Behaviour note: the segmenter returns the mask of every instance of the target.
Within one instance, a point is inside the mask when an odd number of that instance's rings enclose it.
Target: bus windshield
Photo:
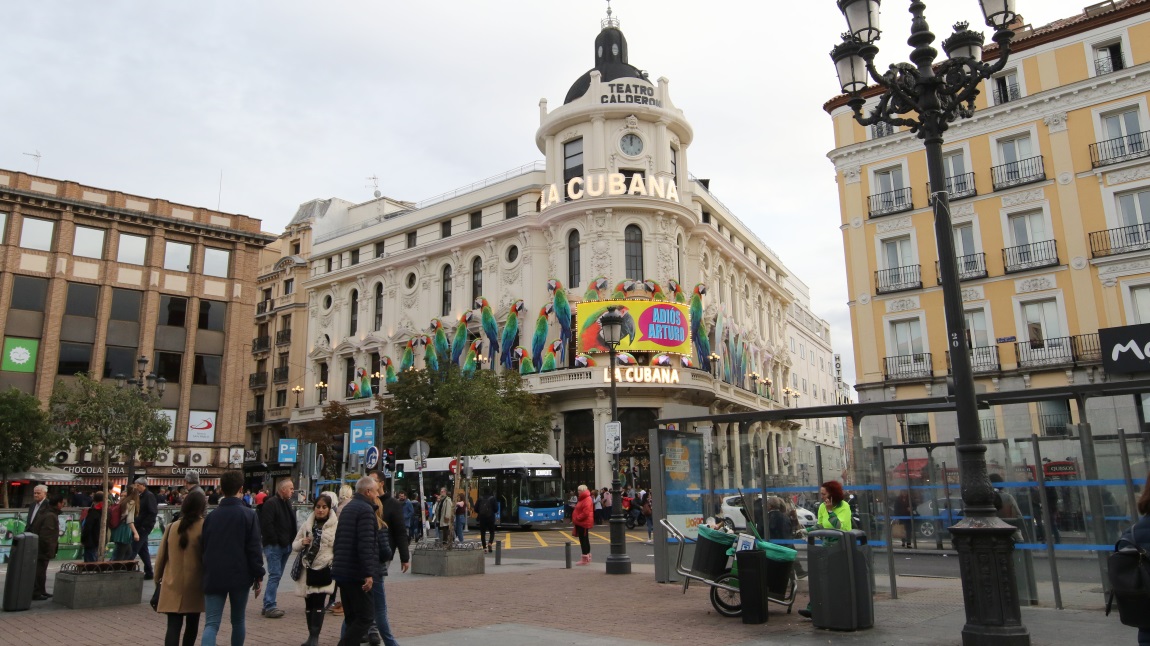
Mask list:
[[[546,507],[562,505],[563,503],[561,496],[562,488],[562,479],[557,477],[539,477],[532,476],[524,478],[522,485],[522,504],[534,507]]]

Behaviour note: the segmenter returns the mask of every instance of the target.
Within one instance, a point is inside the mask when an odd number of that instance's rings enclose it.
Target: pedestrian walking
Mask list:
[[[200,487],[200,480],[199,473],[195,471],[186,471],[184,478],[186,484],[185,488],[186,492],[185,495],[197,491],[202,494],[204,494],[204,490]]]
[[[179,519],[168,525],[158,550],[155,565],[156,584],[160,591],[156,611],[167,614],[167,628],[164,646],[181,646],[181,629],[183,633],[182,646],[195,646],[199,620],[205,608],[203,585],[203,550],[202,541],[203,521],[206,510],[206,498],[201,491],[194,491],[185,497],[181,505]]]
[[[418,527],[416,521],[416,504],[409,500],[404,491],[397,494],[398,500],[402,504],[404,523],[408,533],[409,541],[419,540],[419,535]]]
[[[1144,551],[1150,551],[1150,474],[1148,474],[1146,483],[1136,505],[1140,518],[1133,526],[1124,532],[1116,545],[1116,549],[1122,548],[1125,543],[1131,543],[1136,545]],[[1150,646],[1150,627],[1138,627],[1138,646]],[[1146,608],[1146,612],[1150,614],[1150,608]],[[1107,607],[1107,613],[1110,607],[1109,601]],[[1147,613],[1141,616],[1146,617]]]
[[[309,636],[302,646],[317,646],[322,629],[328,596],[334,593],[336,587],[332,575],[333,546],[335,541],[338,519],[332,508],[331,497],[321,495],[314,502],[312,512],[299,529],[292,544],[292,552],[302,552],[303,580],[298,582],[297,588],[305,598],[305,615]]]
[[[454,516],[452,503],[446,487],[442,487],[435,505],[435,510],[434,517],[437,521],[440,538],[440,542],[444,544],[449,544],[452,540],[452,536],[453,520]]]
[[[604,487],[601,494],[602,516],[604,522],[608,522],[612,516],[613,512],[613,498],[609,488]]]
[[[596,490],[592,495],[593,505],[593,521],[595,525],[601,524],[603,521],[603,512],[602,495],[600,490]]]
[[[594,523],[594,509],[591,494],[586,485],[579,485],[577,492],[578,501],[572,514],[572,520],[574,528],[573,535],[579,540],[582,557],[578,565],[589,565],[592,559],[590,551],[589,532]]]
[[[273,619],[284,617],[284,611],[277,607],[277,595],[279,583],[292,551],[292,546],[298,530],[296,517],[290,501],[295,487],[290,479],[286,478],[278,483],[275,495],[266,497],[259,511],[264,554],[267,564],[267,579],[263,600],[262,616]]]
[[[775,541],[790,540],[792,536],[792,528],[790,520],[787,515],[784,501],[780,498],[776,496],[772,496],[768,499],[767,506],[768,510],[767,527],[768,540]]]
[[[495,539],[496,520],[499,512],[497,499],[492,494],[490,489],[484,489],[475,506],[481,540],[482,548],[487,552],[492,552]]]
[[[844,500],[844,494],[841,483],[834,481],[828,481],[821,484],[820,492],[823,502],[818,506],[817,521],[817,529],[835,529],[850,532],[852,528],[852,511],[849,505]],[[801,616],[809,619],[812,615],[809,603],[807,607],[798,611]]]
[[[59,494],[54,494],[40,502],[26,530],[38,536],[38,547],[35,577],[32,600],[46,600],[53,596],[46,591],[46,575],[49,561],[57,555],[59,540],[59,514],[65,503],[65,497]],[[45,497],[47,488],[43,490]]]
[[[158,516],[158,503],[155,495],[148,488],[149,480],[145,477],[140,477],[135,480],[134,489],[138,496],[138,508],[135,514],[133,529],[133,542],[131,548],[131,559],[139,557],[143,563],[145,580],[153,579],[154,573],[149,551],[149,536],[156,524]]]
[[[101,523],[107,524],[108,520],[104,513],[104,492],[96,492],[93,497],[94,502],[87,512],[81,528],[81,541],[83,548],[83,562],[96,562],[100,550]]]
[[[648,534],[648,539],[645,544],[653,544],[653,502],[650,493],[645,491],[641,493],[640,512],[645,520],[646,527]]]
[[[139,495],[134,485],[130,485],[118,504],[119,509],[120,523],[113,531],[112,539],[115,545],[114,560],[123,561],[135,559],[135,554],[132,549],[136,542],[138,535],[138,531],[136,527],[136,518],[139,512]]]
[[[205,626],[201,646],[216,646],[216,638],[222,618],[225,602],[229,602],[231,611],[231,646],[243,646],[246,637],[245,614],[248,590],[252,590],[258,595],[265,572],[261,550],[260,524],[256,513],[245,505],[239,496],[243,481],[242,472],[231,470],[222,474],[220,486],[223,496],[218,507],[204,519],[202,532],[203,558],[203,588],[205,595]]]
[[[372,592],[373,584],[380,579],[379,541],[375,509],[377,502],[377,483],[373,478],[366,476],[356,481],[355,496],[341,509],[333,550],[333,577],[340,591],[344,612],[346,633],[340,641],[340,646],[357,646],[367,634],[374,616],[374,606]]]
[[[459,493],[454,508],[454,527],[456,540],[461,544],[464,540],[464,533],[469,512],[469,507],[465,493]]]

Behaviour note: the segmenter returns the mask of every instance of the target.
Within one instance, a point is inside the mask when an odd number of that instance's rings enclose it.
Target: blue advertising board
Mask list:
[[[278,445],[278,461],[282,463],[293,463],[297,462],[298,456],[298,439],[280,439]]]
[[[363,456],[368,447],[375,445],[375,419],[368,419],[366,420],[355,420],[350,423],[349,449],[349,453],[356,453]]]

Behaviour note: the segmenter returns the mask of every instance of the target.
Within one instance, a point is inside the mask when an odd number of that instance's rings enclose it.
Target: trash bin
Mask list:
[[[30,532],[15,535],[7,565],[7,569],[2,608],[7,612],[30,610],[36,571],[36,561],[38,554],[38,535]]]
[[[761,624],[767,622],[769,617],[768,559],[766,553],[760,549],[736,551],[735,555],[738,571],[738,584],[742,610],[741,616],[743,624]]]
[[[869,550],[865,533],[858,530],[847,532],[839,530],[813,530],[808,535],[808,554],[812,623],[817,628],[848,631],[873,627],[873,599],[867,557]]]
[[[797,554],[796,550],[790,548],[765,541],[758,541],[756,546],[766,554],[767,560],[767,577],[768,589],[771,596],[777,599],[786,599],[792,571]]]
[[[727,569],[728,557],[728,550],[736,541],[735,535],[717,531],[704,527],[699,527],[697,540],[691,567],[691,574],[714,580]]]

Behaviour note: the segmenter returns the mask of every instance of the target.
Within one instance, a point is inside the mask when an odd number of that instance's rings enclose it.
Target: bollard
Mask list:
[[[495,542],[495,565],[501,565],[501,556],[502,542]]]
[[[566,541],[564,546],[565,554],[565,565],[566,569],[572,569],[572,559],[571,550],[572,544],[570,541]]]

